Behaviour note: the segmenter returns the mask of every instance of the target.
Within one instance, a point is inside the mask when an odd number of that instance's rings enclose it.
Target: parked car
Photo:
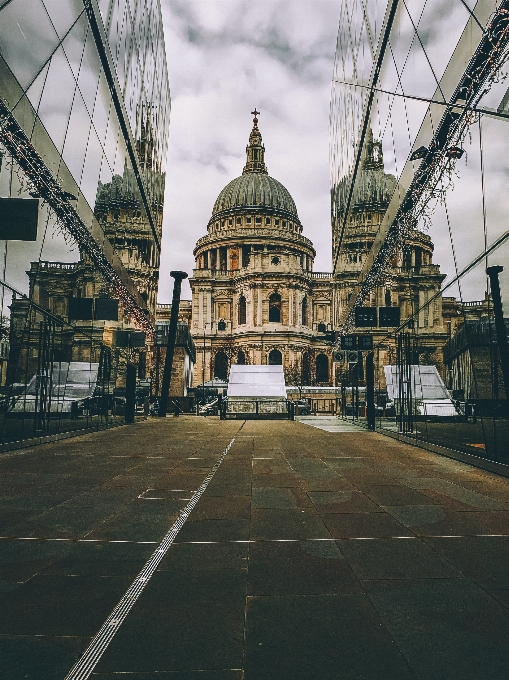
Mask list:
[[[296,415],[310,415],[311,413],[311,409],[309,403],[304,399],[299,399],[294,402],[296,410]]]

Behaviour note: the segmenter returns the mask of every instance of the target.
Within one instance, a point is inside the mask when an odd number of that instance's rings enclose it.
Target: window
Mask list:
[[[268,217],[265,218],[265,223],[266,225],[270,225],[270,218]]]
[[[282,222],[283,229],[284,228],[288,227],[287,226],[287,223],[284,219]]]
[[[386,307],[390,307],[392,304],[392,300],[391,291],[388,289],[386,289],[385,294],[385,305]]]
[[[255,220],[256,224],[261,224],[261,217],[256,217]]]
[[[302,325],[307,326],[308,324],[308,302],[307,297],[304,297],[302,301]]]
[[[221,351],[216,354],[214,364],[214,377],[222,380],[227,381],[228,377],[228,358],[226,354]]]
[[[310,364],[309,355],[306,351],[302,356],[301,379],[302,385],[310,385],[311,380],[310,379]]]
[[[238,321],[239,325],[243,325],[246,324],[246,299],[243,295],[239,297],[238,310]]]
[[[273,293],[269,299],[269,322],[281,323],[281,296],[277,293]]]
[[[241,350],[239,350],[237,357],[237,364],[241,365],[245,365],[246,363],[246,358],[245,353]]]
[[[247,217],[246,219],[246,223],[249,224],[251,224],[252,219],[251,217]]]
[[[253,157],[256,162],[258,159],[259,151],[258,149],[254,149],[253,152]]]
[[[234,219],[230,218],[228,220],[228,224],[230,227],[233,223],[233,220]]]
[[[242,267],[246,267],[249,265],[250,261],[250,249],[251,249],[249,245],[243,245],[242,248]]]
[[[282,365],[282,355],[280,351],[276,349],[274,349],[270,351],[269,356],[269,365]]]
[[[242,219],[241,217],[237,217],[236,219],[236,223],[237,225],[241,225],[242,223]]]
[[[316,379],[318,383],[323,383],[329,381],[329,361],[328,357],[324,354],[319,354],[316,358]]]
[[[277,226],[279,226],[279,219],[275,219],[274,221],[274,225]]]

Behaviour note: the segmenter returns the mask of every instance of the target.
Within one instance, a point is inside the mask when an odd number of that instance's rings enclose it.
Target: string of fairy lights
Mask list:
[[[154,330],[144,311],[137,303],[133,296],[114,269],[101,248],[70,202],[70,198],[52,174],[10,111],[6,103],[0,100],[0,142],[11,155],[22,173],[21,183],[26,185],[32,194],[37,195],[50,206],[65,236],[69,237],[88,255],[107,285],[111,296],[118,299],[126,319],[145,332],[149,337],[153,337]]]
[[[478,47],[459,82],[455,91],[429,146],[416,149],[410,156],[409,161],[422,160],[410,186],[369,270],[359,285],[358,290],[347,309],[341,331],[343,335],[351,332],[355,325],[355,307],[362,305],[378,287],[385,283],[391,276],[391,261],[397,253],[405,250],[406,244],[419,223],[426,229],[429,225],[436,206],[444,201],[446,194],[452,186],[454,175],[458,176],[456,161],[464,155],[463,144],[471,125],[478,122],[480,114],[477,109],[479,102],[490,90],[493,85],[504,80],[508,74],[501,71],[509,58],[509,0],[501,5],[492,15]]]

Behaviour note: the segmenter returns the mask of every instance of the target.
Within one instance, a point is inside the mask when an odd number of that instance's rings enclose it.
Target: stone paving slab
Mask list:
[[[195,493],[233,436],[236,440],[96,666],[89,677],[135,680],[307,680],[440,679],[474,680],[506,677],[509,658],[509,480],[360,429],[329,432],[297,421],[220,421],[216,418],[183,417],[158,419],[0,456],[0,678],[5,679],[63,680]]]

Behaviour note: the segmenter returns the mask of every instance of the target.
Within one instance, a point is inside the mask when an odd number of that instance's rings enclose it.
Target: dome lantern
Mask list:
[[[253,128],[250,134],[248,146],[246,148],[246,153],[247,157],[246,164],[243,170],[243,174],[250,173],[259,173],[268,174],[264,161],[265,148],[262,142],[262,137],[258,127],[258,117],[259,113],[256,109],[251,113],[254,115],[253,124]]]

